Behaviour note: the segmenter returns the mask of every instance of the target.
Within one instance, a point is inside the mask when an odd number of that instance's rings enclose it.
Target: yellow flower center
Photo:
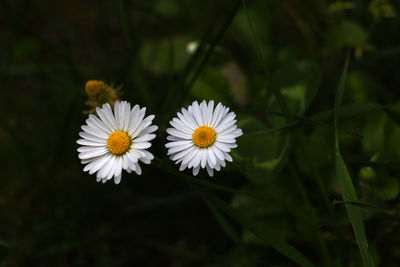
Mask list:
[[[108,137],[107,142],[107,146],[110,152],[115,155],[120,155],[124,153],[129,150],[131,143],[130,137],[124,132],[122,131],[115,131]]]
[[[104,91],[107,87],[107,86],[103,81],[95,80],[90,80],[86,82],[85,86],[85,90],[86,94],[90,97],[94,97],[97,96]]]
[[[215,142],[216,136],[214,129],[208,126],[200,126],[200,127],[196,129],[192,136],[192,137],[194,144],[200,148],[206,148],[210,146]]]

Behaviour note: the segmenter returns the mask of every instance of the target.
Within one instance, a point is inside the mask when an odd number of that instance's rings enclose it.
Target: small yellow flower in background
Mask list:
[[[107,85],[102,81],[98,80],[90,80],[86,82],[85,87],[85,91],[88,96],[88,97],[95,98],[99,96],[102,92],[106,90]]]
[[[387,0],[372,0],[369,5],[368,11],[372,14],[375,20],[378,20],[382,18],[393,18],[397,16],[397,13],[395,7]]]
[[[178,112],[177,117],[172,119],[170,123],[173,128],[168,128],[166,132],[170,135],[166,138],[170,141],[165,145],[171,160],[176,161],[176,164],[181,164],[179,170],[182,171],[187,168],[192,168],[193,175],[197,175],[200,169],[205,167],[210,177],[214,175],[214,169],[218,171],[226,165],[225,161],[233,161],[229,153],[232,149],[237,147],[236,138],[243,134],[242,130],[237,128],[235,119],[236,115],[220,103],[214,109],[214,101],[203,101],[199,104],[196,100],[187,109],[182,108],[182,113]]]
[[[147,149],[151,147],[150,141],[157,137],[153,133],[159,128],[155,125],[151,125],[155,115],[150,115],[145,117],[146,108],[141,108],[137,105],[131,108],[131,104],[125,101],[116,101],[113,110],[109,104],[103,104],[102,108],[96,107],[96,115],[90,113],[85,125],[80,126],[83,131],[79,133],[81,139],[76,141],[80,146],[77,150],[82,164],[86,165],[83,171],[88,171],[90,175],[96,173],[97,181],[105,182],[113,178],[116,184],[120,183],[123,169],[129,173],[134,172],[140,176],[142,172],[139,162],[150,164],[154,157]]]
[[[84,114],[94,113],[96,108],[101,106],[106,103],[109,103],[113,108],[115,101],[119,100],[119,88],[115,88],[107,84],[100,80],[88,80],[85,85],[85,92],[88,97],[86,104],[92,108],[88,111],[84,111]]]

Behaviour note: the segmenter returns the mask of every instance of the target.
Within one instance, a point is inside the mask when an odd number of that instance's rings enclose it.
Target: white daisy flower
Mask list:
[[[158,126],[151,125],[155,115],[150,115],[144,118],[146,109],[135,105],[132,109],[130,103],[123,101],[116,101],[114,105],[114,114],[109,104],[105,104],[100,108],[96,109],[97,116],[90,114],[86,121],[86,125],[81,126],[82,131],[78,134],[83,138],[76,141],[80,146],[77,150],[82,164],[88,164],[84,167],[84,171],[89,171],[89,175],[97,172],[97,181],[105,182],[114,177],[114,181],[117,185],[121,181],[122,170],[126,170],[129,174],[132,170],[140,176],[141,168],[138,161],[149,164],[154,157],[151,153],[145,150],[151,147],[150,141],[154,139],[156,135],[152,133],[158,129]]]
[[[186,168],[191,168],[195,177],[199,172],[200,168],[206,168],[209,175],[213,177],[214,169],[218,171],[226,165],[225,161],[233,161],[229,153],[231,149],[237,147],[236,138],[243,134],[241,129],[237,128],[235,118],[236,116],[234,112],[229,112],[229,108],[225,107],[220,103],[214,108],[214,101],[207,102],[203,100],[200,105],[196,100],[186,109],[182,108],[182,113],[177,113],[178,118],[174,118],[169,122],[173,128],[168,128],[166,132],[170,135],[166,138],[170,141],[165,145],[171,160],[181,163],[180,168],[180,172]]]

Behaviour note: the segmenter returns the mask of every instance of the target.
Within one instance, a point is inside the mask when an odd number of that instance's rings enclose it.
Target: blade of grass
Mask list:
[[[356,191],[349,174],[345,163],[340,153],[339,144],[339,133],[337,129],[338,123],[340,106],[341,104],[348,72],[349,58],[350,53],[348,53],[336,93],[333,116],[334,114],[334,125],[335,129],[334,136],[334,144],[336,163],[336,174],[344,201],[356,202],[358,201]],[[345,204],[348,215],[357,241],[364,266],[375,266],[368,252],[368,246],[362,214],[358,206],[357,207]]]

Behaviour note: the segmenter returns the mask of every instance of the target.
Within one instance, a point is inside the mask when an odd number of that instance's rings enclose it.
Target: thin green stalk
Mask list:
[[[187,78],[187,77],[197,62],[201,57],[201,55],[205,48],[208,42],[208,39],[216,25],[217,21],[217,17],[216,16],[207,28],[203,36],[202,37],[197,49],[196,49],[194,53],[185,66],[185,67],[181,75],[181,82],[183,85]]]
[[[240,7],[240,0],[237,0],[235,4],[234,5],[233,10],[231,11],[229,16],[224,23],[216,36],[211,43],[209,48],[203,58],[195,72],[185,87],[185,91],[187,91],[191,88],[201,72],[208,60],[214,50],[214,49],[217,44],[221,39],[229,27],[232,21]]]
[[[266,62],[263,55],[262,50],[258,41],[257,37],[256,37],[254,28],[248,12],[247,3],[246,5],[246,0],[242,0],[242,4],[245,11],[249,26],[253,37],[257,52],[259,55],[261,59],[261,64],[263,64]]]

